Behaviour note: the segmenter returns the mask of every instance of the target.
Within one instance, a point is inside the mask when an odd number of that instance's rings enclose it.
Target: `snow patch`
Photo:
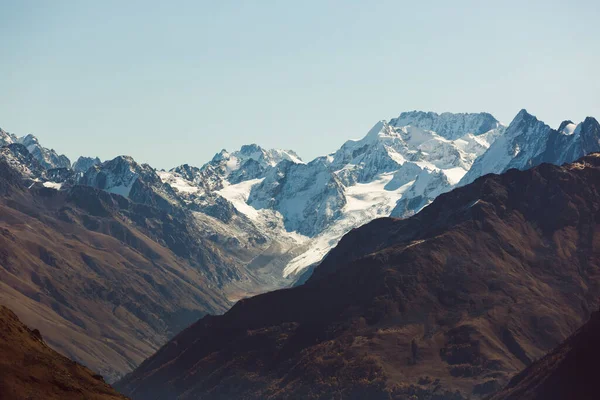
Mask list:
[[[62,183],[57,183],[48,181],[43,183],[43,186],[47,188],[51,188],[56,190],[60,190],[62,186]]]
[[[182,193],[196,193],[201,189],[198,187],[193,185],[188,181],[182,178],[180,175],[173,172],[161,171],[157,171],[157,173],[163,183],[167,183],[174,189]]]
[[[258,179],[253,179],[232,185],[226,183],[224,188],[216,192],[217,193],[232,203],[237,210],[245,215],[252,220],[257,221],[259,218],[259,210],[247,204],[248,198],[253,186],[262,182],[265,178],[260,178]]]

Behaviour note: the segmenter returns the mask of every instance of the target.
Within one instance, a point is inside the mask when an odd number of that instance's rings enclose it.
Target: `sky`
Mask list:
[[[233,151],[244,144],[256,143],[264,147],[294,149],[305,161],[335,150],[347,139],[361,138],[379,120],[392,118],[407,110],[466,112],[488,111],[507,124],[522,107],[555,128],[564,118],[579,122],[589,115],[600,117],[600,5],[596,0],[548,1],[350,1],[228,1],[0,0],[0,127],[19,136],[32,133],[45,145],[75,160],[80,154],[108,159],[124,153],[158,168],[169,168],[184,163],[200,166],[223,148]]]

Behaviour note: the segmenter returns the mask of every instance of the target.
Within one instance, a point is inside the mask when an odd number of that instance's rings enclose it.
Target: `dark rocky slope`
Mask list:
[[[598,378],[598,360],[600,360],[600,312],[594,312],[587,323],[574,334],[547,355],[534,363],[512,379],[507,387],[488,400],[567,400],[571,399],[584,400],[593,400],[599,397],[597,378]]]
[[[104,382],[101,376],[59,354],[47,346],[38,330],[31,330],[20,321],[14,313],[4,306],[0,306],[0,398],[10,400],[42,399],[53,400],[85,399],[94,400],[116,400],[125,398]]]
[[[347,234],[304,285],[242,300],[223,316],[206,316],[174,338],[116,386],[135,399],[255,399],[276,398],[353,399],[451,399],[482,398],[504,386],[513,375],[543,355],[579,328],[597,306],[600,293],[600,156],[591,154],[572,164],[560,167],[544,164],[527,171],[511,170],[502,175],[489,175],[440,197],[416,216],[405,220],[379,219]]]

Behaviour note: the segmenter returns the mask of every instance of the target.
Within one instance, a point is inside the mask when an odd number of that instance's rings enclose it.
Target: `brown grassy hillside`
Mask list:
[[[0,306],[0,399],[15,400],[27,399],[62,400],[76,399],[101,400],[109,400],[126,399],[119,394],[90,370],[57,353],[45,344],[39,331],[31,330],[21,323],[15,314],[4,306]]]

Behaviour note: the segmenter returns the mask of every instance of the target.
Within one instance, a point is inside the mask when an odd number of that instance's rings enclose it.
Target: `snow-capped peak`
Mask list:
[[[31,134],[22,137],[16,138],[16,142],[24,145],[27,149],[40,163],[43,167],[48,169],[53,168],[71,168],[71,161],[64,155],[57,154],[55,150],[46,148],[40,145],[39,140]]]
[[[73,171],[77,173],[83,173],[93,166],[101,164],[101,160],[97,157],[93,158],[91,157],[87,157],[81,156],[73,163],[72,167]]]
[[[210,161],[214,162],[218,162],[220,161],[229,159],[230,156],[226,149],[222,149],[220,152],[216,153],[212,160]]]
[[[264,177],[265,172],[282,161],[286,160],[295,163],[303,163],[299,156],[294,152],[290,150],[271,149],[267,150],[255,144],[241,146],[240,150],[229,152],[224,149],[215,155],[211,161],[204,165],[201,169],[208,173],[214,173],[218,175],[220,179],[224,179],[233,183],[237,183],[242,181]]]
[[[531,114],[525,109],[521,109],[514,118],[512,122],[510,123],[508,128],[510,131],[514,131],[520,129],[523,125],[527,124],[531,124],[540,123],[540,121],[535,116]]]
[[[389,124],[395,127],[410,126],[417,127],[424,130],[433,131],[439,135],[447,139],[453,140],[466,135],[466,134],[479,135],[501,127],[501,123],[489,113],[452,113],[446,112],[439,114],[433,112],[413,111],[401,113],[399,117],[391,120]]]
[[[489,173],[499,173],[511,168],[517,168],[521,169],[526,168],[533,158],[539,155],[544,151],[550,129],[551,128],[529,113],[523,108],[515,117],[506,130],[490,147],[487,151],[476,160],[471,168],[459,183],[464,186],[479,177]]]
[[[265,149],[256,144],[251,144],[247,145],[243,145],[240,150],[229,153],[224,150],[220,153],[220,160],[237,160],[238,166],[251,159],[256,161],[266,166],[274,166],[283,160],[287,160],[296,163],[302,163],[302,161],[296,153],[290,150],[270,149]]]
[[[362,143],[360,144],[369,143],[373,143],[384,138],[388,137],[399,136],[394,134],[394,131],[390,129],[388,122],[384,120],[381,120],[374,125],[369,131],[363,139],[356,141],[351,140],[346,143]]]
[[[80,183],[91,186],[113,193],[128,197],[132,188],[139,176],[149,172],[150,168],[139,164],[130,156],[123,155],[92,167],[86,171],[81,179]]]
[[[496,119],[487,113],[473,114],[439,114],[416,111],[400,114],[399,118],[394,119],[389,122],[379,120],[363,139],[347,141],[338,151],[329,156],[332,171],[336,171],[345,186],[360,182],[367,182],[382,173],[395,171],[408,161],[415,162],[431,171],[439,169],[448,171],[450,181],[455,182],[467,172],[475,158],[483,153],[495,139],[505,129]],[[443,134],[438,133],[431,128],[440,129]]]
[[[564,120],[560,125],[558,131],[564,134],[569,135],[573,134],[577,125],[573,123],[573,122],[569,120]]]

